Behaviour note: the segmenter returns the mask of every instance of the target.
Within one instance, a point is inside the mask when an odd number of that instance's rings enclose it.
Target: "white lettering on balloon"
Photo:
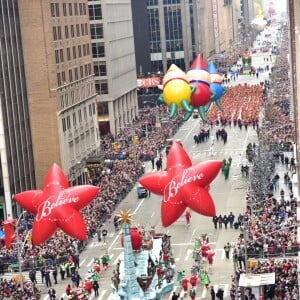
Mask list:
[[[190,169],[188,170],[184,170],[182,174],[180,179],[179,175],[178,175],[172,178],[172,180],[166,186],[164,190],[164,200],[169,202],[170,198],[176,197],[179,191],[179,189],[187,184],[200,180],[204,177],[204,173],[196,174],[192,174],[188,176],[191,171],[195,171],[194,169]],[[180,180],[175,180],[178,179]]]
[[[61,191],[57,197],[55,202],[53,202],[53,196],[51,196],[42,203],[40,204],[38,208],[38,212],[36,216],[36,221],[39,221],[48,216],[51,215],[52,211],[53,210],[66,204],[69,204],[76,203],[80,200],[78,196],[74,197],[64,197],[65,195],[64,191]]]

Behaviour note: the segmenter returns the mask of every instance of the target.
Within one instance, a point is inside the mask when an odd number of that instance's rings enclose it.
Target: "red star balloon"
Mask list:
[[[99,190],[99,187],[89,185],[85,185],[69,187],[68,181],[61,169],[57,164],[53,164],[51,168],[48,171],[45,177],[43,190],[29,190],[15,195],[15,200],[27,211],[35,215],[32,231],[32,243],[35,245],[41,244],[53,235],[58,228],[60,228],[68,235],[80,240],[87,240],[86,227],[84,221],[79,211],[89,204],[97,194]]]
[[[207,161],[192,165],[191,161],[188,155],[181,145],[177,142],[173,142],[173,143],[167,158],[167,166],[166,171],[161,171],[145,175],[139,179],[140,184],[144,186],[149,191],[163,196],[161,210],[162,225],[166,227],[174,223],[183,213],[187,206],[188,207],[202,215],[209,216],[215,216],[215,207],[212,199],[208,191],[210,183],[217,175],[221,167],[222,163],[221,161]]]

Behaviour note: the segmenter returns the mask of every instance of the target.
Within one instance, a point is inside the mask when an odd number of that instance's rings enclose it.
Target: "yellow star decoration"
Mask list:
[[[121,210],[120,214],[118,215],[117,215],[119,219],[120,224],[122,225],[129,224],[129,226],[132,222],[132,214],[129,213],[129,211]]]

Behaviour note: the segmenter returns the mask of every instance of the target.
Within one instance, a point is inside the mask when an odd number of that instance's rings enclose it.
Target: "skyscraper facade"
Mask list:
[[[187,70],[195,56],[201,53],[206,60],[214,59],[215,55],[222,51],[229,52],[237,42],[238,38],[237,29],[240,8],[240,4],[238,0],[232,1],[219,1],[213,0],[209,1],[191,0],[141,0],[141,2],[146,2],[146,11],[144,18],[148,18],[148,23],[143,32],[139,26],[141,22],[137,22],[137,19],[142,20],[138,13],[143,13],[140,1],[132,1],[135,21],[135,36],[140,36],[134,40],[143,40],[148,37],[149,42],[151,69],[147,71],[147,65],[142,63],[141,55],[144,55],[144,61],[149,60],[149,56],[148,51],[145,51],[144,42],[140,45],[136,43],[137,61],[137,73],[165,73],[169,66],[174,63],[183,70]]]
[[[133,119],[138,115],[137,98],[137,80],[132,19],[131,4],[131,0],[102,0],[98,1],[90,0],[88,5],[92,43],[92,51],[94,63],[94,69],[97,98],[97,103],[98,121],[100,134],[117,133],[121,128],[129,127]]]
[[[42,188],[45,173],[54,162],[59,164],[71,183],[81,183],[86,179],[84,163],[89,154],[99,147],[99,135],[97,123],[95,83],[94,81],[89,21],[87,0],[57,1],[46,0],[42,1],[36,1],[18,0],[19,8],[21,32],[29,109],[36,179],[37,187]]]
[[[27,189],[35,189],[35,176],[29,113],[24,66],[18,9],[18,0],[5,0],[0,2],[0,105],[0,219],[16,217],[17,211],[14,201],[12,201],[13,195]]]

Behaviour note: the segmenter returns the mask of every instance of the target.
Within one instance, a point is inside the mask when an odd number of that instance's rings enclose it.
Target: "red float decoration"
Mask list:
[[[90,185],[85,185],[69,187],[68,181],[61,169],[57,164],[53,164],[51,168],[48,171],[45,177],[43,190],[30,190],[15,195],[14,199],[27,211],[35,215],[32,231],[32,241],[33,245],[37,245],[43,243],[53,235],[58,228],[62,229],[66,234],[76,239],[83,240],[87,240],[86,227],[84,221],[79,211],[89,204],[94,199],[100,188]]]
[[[131,242],[133,251],[134,250],[139,250],[141,248],[142,244],[142,239],[140,234],[137,229],[133,228],[131,228],[130,230]],[[124,246],[124,237],[122,233],[121,238],[121,244],[123,248]]]
[[[212,199],[208,191],[210,183],[217,175],[222,165],[222,161],[209,161],[203,162],[193,165],[188,155],[181,145],[177,142],[173,142],[167,158],[167,166],[166,171],[161,171],[145,175],[139,179],[139,183],[151,192],[163,196],[161,207],[161,211],[162,225],[166,227],[175,222],[183,213],[187,207],[188,207],[200,214],[211,217],[215,215],[215,207]]]

